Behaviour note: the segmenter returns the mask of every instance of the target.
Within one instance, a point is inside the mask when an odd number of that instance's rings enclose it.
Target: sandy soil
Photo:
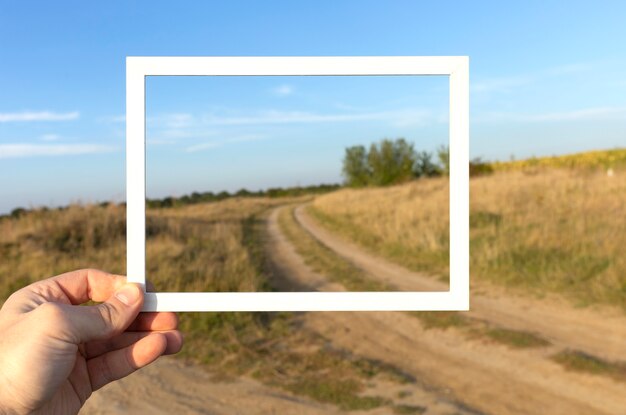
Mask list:
[[[575,309],[560,298],[549,296],[541,300],[517,295],[498,287],[472,281],[471,311],[467,315],[512,329],[536,332],[553,344],[570,347],[609,360],[626,360],[626,317],[616,309],[603,308]],[[305,211],[305,206],[300,206],[296,211],[296,217],[301,226],[332,250],[375,277],[388,283],[401,291],[447,291],[449,286],[431,277],[411,271],[364,251],[353,244],[331,233],[317,224]]]
[[[605,377],[568,372],[546,357],[564,347],[575,348],[614,358],[623,356],[618,349],[619,338],[624,342],[624,319],[616,315],[572,308],[562,302],[554,304],[534,299],[506,296],[502,291],[473,296],[470,316],[487,320],[502,327],[540,333],[555,343],[552,347],[529,350],[516,350],[478,338],[471,339],[455,330],[424,330],[418,320],[404,313],[308,313],[307,318],[309,327],[323,334],[338,346],[367,357],[381,360],[403,368],[425,384],[443,392],[454,401],[462,403],[475,410],[492,414],[620,414],[626,412],[626,385]],[[446,289],[440,283],[373,256],[325,231],[311,220],[302,207],[296,212],[300,224],[326,245],[369,273],[374,278],[380,278],[404,290]],[[275,263],[283,268],[282,273],[305,283],[312,275],[287,240],[280,234],[276,211],[270,216],[269,225]],[[324,286],[317,275],[315,285],[322,290],[332,289],[332,285]]]
[[[365,393],[388,397],[397,403],[424,406],[428,415],[477,414],[572,414],[626,414],[626,385],[604,377],[568,372],[546,357],[564,348],[573,348],[614,360],[623,360],[626,337],[626,318],[611,310],[574,309],[560,299],[540,300],[512,295],[500,289],[474,283],[470,317],[487,321],[497,326],[534,332],[551,341],[553,346],[539,349],[514,350],[478,337],[470,338],[457,330],[424,330],[418,319],[403,313],[306,313],[305,327],[321,334],[337,346],[358,355],[394,365],[416,379],[415,383],[407,384],[379,381],[371,383]],[[214,380],[206,370],[172,358],[164,358],[149,367],[95,393],[87,403],[82,413],[89,414],[304,414],[342,414],[335,408],[267,386],[249,378],[241,378],[228,382]],[[299,223],[321,242],[371,275],[403,290],[447,290],[446,286],[435,279],[412,272],[375,256],[328,232],[313,221],[300,207],[296,212]],[[276,208],[268,218],[267,251],[277,272],[274,283],[286,290],[340,291],[345,288],[310,270],[278,227]],[[391,413],[387,407],[365,412],[353,411],[354,415],[379,415]]]
[[[81,413],[98,415],[119,414],[141,415],[148,414],[156,415],[213,414],[233,415],[258,414],[296,414],[311,415],[334,414],[339,413],[331,406],[322,404],[265,386],[251,379],[241,378],[229,382],[217,381],[206,371],[199,367],[187,364],[175,358],[166,357],[122,380],[106,386],[101,390],[93,394],[86,404]]]

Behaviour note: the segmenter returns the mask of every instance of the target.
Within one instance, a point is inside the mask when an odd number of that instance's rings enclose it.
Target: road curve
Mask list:
[[[626,317],[621,313],[611,310],[574,309],[562,299],[552,298],[548,301],[514,295],[496,287],[491,287],[473,282],[473,291],[485,293],[481,295],[473,294],[470,301],[471,309],[467,316],[487,321],[496,325],[516,330],[534,332],[558,346],[576,349],[612,361],[626,361]],[[302,205],[295,209],[295,215],[299,224],[319,241],[339,255],[348,260],[374,277],[386,282],[402,291],[439,291],[448,289],[447,285],[421,274],[409,270],[370,253],[323,228],[306,211],[306,205]]]
[[[556,415],[591,414],[619,414],[626,406],[623,384],[606,377],[567,372],[559,365],[546,358],[545,352],[532,350],[515,350],[478,338],[472,339],[454,330],[425,330],[418,319],[403,313],[380,312],[372,313],[308,313],[305,317],[305,326],[324,335],[336,347],[340,347],[362,356],[391,364],[402,369],[416,378],[427,390],[431,389],[470,413],[525,415],[546,413]],[[268,250],[273,262],[282,275],[305,283],[310,272],[289,241],[283,236],[277,221],[279,208],[270,215],[268,223]],[[296,212],[300,222],[310,232],[305,214],[301,208]],[[341,255],[342,251],[336,249],[334,244],[323,238],[324,243]],[[331,289],[317,280],[317,289],[327,291]]]

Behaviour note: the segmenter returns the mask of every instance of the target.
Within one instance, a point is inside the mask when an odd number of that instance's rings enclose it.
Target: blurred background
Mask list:
[[[187,344],[182,352],[93,395],[84,413],[503,414],[619,414],[625,412],[626,264],[622,251],[626,243],[626,55],[620,42],[626,35],[622,20],[626,7],[622,2],[473,2],[200,2],[177,5],[166,2],[110,2],[99,6],[66,1],[2,4],[0,14],[0,301],[24,285],[74,268],[89,267],[125,274],[125,56],[469,55],[470,59],[471,243],[472,311],[465,313],[185,313],[180,317]],[[447,290],[449,264],[447,151],[448,89],[447,77],[148,77],[147,82],[147,275],[161,291],[376,290]]]

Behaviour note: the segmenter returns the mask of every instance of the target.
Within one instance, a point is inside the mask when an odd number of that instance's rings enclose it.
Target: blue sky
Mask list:
[[[83,2],[5,2],[0,5],[0,213],[18,206],[59,205],[74,201],[124,200],[125,57],[131,55],[183,56],[296,55],[469,55],[471,75],[471,154],[488,159],[503,159],[626,146],[626,103],[625,2],[532,1],[520,2],[319,1],[315,2],[187,2],[182,6],[169,2],[104,2],[97,6]],[[151,196],[178,195],[194,190],[230,190],[340,181],[340,162],[344,146],[375,141],[384,137],[406,136],[420,148],[432,151],[446,136],[447,84],[444,79],[260,78],[150,78],[147,83],[148,139],[148,190]]]
[[[198,189],[220,189],[226,185],[229,190],[265,188],[269,186],[287,186],[337,182],[344,149],[349,146],[375,142],[384,137],[405,137],[415,143],[416,148],[432,150],[448,142],[448,77],[375,77],[290,76],[254,77],[169,77],[148,77],[146,85],[147,157],[147,189],[149,197],[188,193]],[[169,165],[183,166],[180,172],[165,167]]]

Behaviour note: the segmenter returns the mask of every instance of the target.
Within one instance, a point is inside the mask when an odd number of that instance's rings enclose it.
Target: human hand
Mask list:
[[[111,382],[124,377],[156,360],[159,356],[178,352],[182,346],[182,336],[177,329],[177,316],[172,313],[139,313],[143,303],[143,292],[136,284],[126,284],[126,278],[91,269],[71,272],[32,284],[16,292],[7,299],[0,312],[0,414],[44,413],[49,414],[76,414],[92,392]],[[103,303],[92,306],[77,306],[89,300]]]

